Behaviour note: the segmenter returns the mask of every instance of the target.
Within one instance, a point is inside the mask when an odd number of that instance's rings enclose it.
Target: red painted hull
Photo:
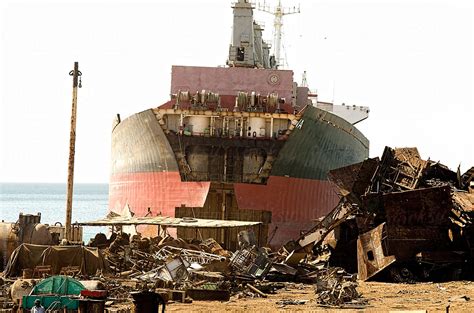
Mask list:
[[[308,229],[315,224],[313,220],[325,214],[336,205],[339,200],[328,181],[272,176],[268,180],[267,185],[244,184],[235,184],[235,192],[239,209],[267,210],[272,212],[272,222],[269,229],[269,236],[277,226],[278,228],[271,242],[272,246],[283,244],[289,240],[298,238],[300,230]],[[150,208],[153,215],[160,214],[174,216],[175,208],[184,205],[190,207],[203,207],[209,190],[210,182],[182,182],[178,172],[141,172],[116,174],[111,177],[110,190],[110,206],[113,211],[123,214],[123,210],[127,204],[137,216],[145,216]]]
[[[244,209],[267,210],[272,212],[272,222],[269,229],[269,236],[277,226],[278,227],[271,242],[272,245],[279,245],[298,238],[301,230],[307,230],[314,226],[314,220],[326,214],[337,205],[339,198],[335,192],[331,184],[327,181],[275,176],[270,176],[267,185],[241,184],[235,184],[235,191],[239,208]]]
[[[179,172],[141,172],[137,173],[124,173],[112,175],[109,187],[109,207],[117,213],[121,213],[127,204],[137,216],[143,216],[147,214],[149,207],[153,215],[160,214],[167,216],[174,216],[175,208],[183,205],[195,207],[202,207],[206,199],[210,184],[209,182],[182,182],[180,177]]]

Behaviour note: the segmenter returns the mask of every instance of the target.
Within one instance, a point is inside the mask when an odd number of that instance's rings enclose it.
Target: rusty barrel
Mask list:
[[[161,296],[155,292],[145,291],[140,292],[132,292],[131,294],[133,298],[133,302],[134,306],[133,309],[133,313],[158,313],[160,303],[162,306],[162,312],[164,312],[165,304]]]

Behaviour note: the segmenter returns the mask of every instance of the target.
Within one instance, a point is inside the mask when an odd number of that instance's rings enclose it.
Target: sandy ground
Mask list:
[[[364,309],[343,309],[322,307],[317,305],[313,285],[295,285],[285,289],[280,289],[276,294],[270,295],[266,298],[248,298],[238,299],[232,296],[229,302],[205,301],[195,301],[191,304],[171,303],[165,309],[170,312],[275,312],[279,311],[338,312],[392,312],[407,311],[446,312],[449,305],[449,312],[474,312],[474,282],[464,281],[456,281],[458,282],[436,283],[401,284],[370,282],[359,282],[358,290],[369,303]],[[280,305],[276,302],[283,299],[291,299],[308,300],[304,305]]]

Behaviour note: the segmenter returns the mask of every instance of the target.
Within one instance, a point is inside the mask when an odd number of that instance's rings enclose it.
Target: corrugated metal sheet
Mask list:
[[[116,216],[97,220],[78,223],[79,225],[90,226],[126,225],[157,225],[169,227],[203,228],[228,228],[252,226],[262,224],[261,222],[238,221],[230,220],[216,220],[206,219],[184,218],[177,218],[166,216],[144,217],[132,217]]]

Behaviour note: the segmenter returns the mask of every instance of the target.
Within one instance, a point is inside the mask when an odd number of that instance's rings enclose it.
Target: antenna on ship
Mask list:
[[[308,87],[307,78],[307,74],[305,70],[302,75],[302,78],[301,87]]]
[[[274,50],[276,65],[276,69],[281,63],[280,55],[282,32],[283,20],[283,16],[293,14],[300,13],[300,6],[291,8],[283,8],[281,4],[281,0],[278,0],[278,5],[274,8],[272,8],[264,2],[263,5],[258,4],[258,10],[272,14],[274,17]]]
[[[67,196],[66,209],[66,213],[65,234],[64,238],[69,242],[72,238],[71,228],[72,212],[73,183],[74,171],[75,147],[76,135],[76,123],[77,101],[77,87],[82,88],[82,83],[81,78],[82,74],[79,70],[78,62],[74,62],[74,69],[69,72],[69,76],[73,76],[73,86],[72,103],[71,118],[70,139],[68,169]]]

